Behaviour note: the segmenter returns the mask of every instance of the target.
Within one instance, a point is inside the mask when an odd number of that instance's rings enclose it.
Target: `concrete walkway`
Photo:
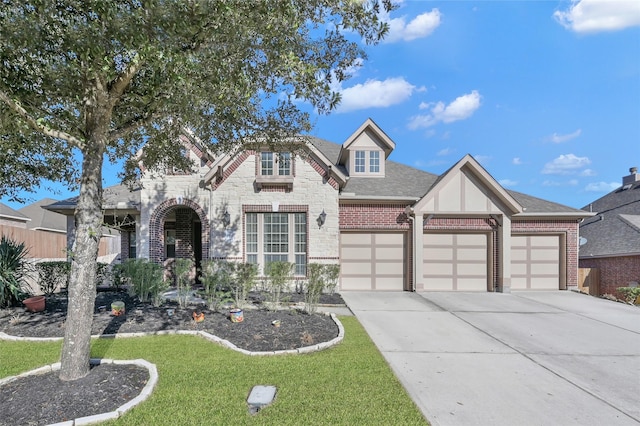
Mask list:
[[[621,304],[563,290],[559,292],[471,293],[343,292],[343,298],[367,331],[425,417],[435,425],[640,425],[640,308]]]

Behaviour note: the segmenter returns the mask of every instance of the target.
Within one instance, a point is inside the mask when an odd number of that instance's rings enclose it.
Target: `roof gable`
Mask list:
[[[494,179],[473,157],[468,154],[440,177],[423,197],[414,205],[414,211],[418,213],[464,214],[469,213],[473,214],[484,213],[488,214],[503,213],[510,215],[523,212],[523,207],[504,189]]]
[[[338,157],[338,163],[344,165],[348,160],[349,151],[352,150],[356,147],[377,147],[385,153],[385,160],[395,148],[395,144],[377,124],[369,117],[355,132],[351,134],[343,144]]]

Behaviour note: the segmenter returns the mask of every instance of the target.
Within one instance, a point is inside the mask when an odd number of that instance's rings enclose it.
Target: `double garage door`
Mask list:
[[[407,232],[342,232],[340,238],[340,257],[341,267],[340,286],[341,290],[388,290],[401,291],[405,289],[407,278]]]

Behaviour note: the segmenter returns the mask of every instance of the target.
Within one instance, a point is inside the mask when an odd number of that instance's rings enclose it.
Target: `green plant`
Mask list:
[[[66,261],[49,261],[47,262],[41,262],[36,264],[36,269],[38,273],[38,281],[40,289],[45,295],[50,295],[59,289],[66,288],[68,284],[70,267],[70,262]]]
[[[309,312],[312,313],[316,311],[320,296],[325,285],[324,276],[325,270],[323,265],[315,263],[308,264],[308,280],[305,285],[304,292],[305,309]]]
[[[17,305],[19,301],[25,298],[28,293],[27,289],[26,278],[31,269],[31,265],[27,259],[28,250],[26,248],[24,243],[19,243],[3,235],[0,241],[0,307]]]
[[[236,265],[235,270],[236,271],[235,280],[232,285],[234,296],[235,306],[241,308],[246,304],[246,300],[249,292],[255,287],[258,274],[258,269],[257,265],[249,263],[241,263]]]
[[[271,310],[276,310],[280,307],[282,299],[282,294],[286,289],[293,270],[294,264],[280,261],[268,263],[265,268],[267,295],[267,299],[268,305]]]
[[[191,290],[193,281],[192,274],[192,270],[195,262],[191,259],[183,258],[179,258],[174,260],[174,270],[178,302],[180,307],[186,307]]]
[[[228,283],[229,279],[227,272],[227,262],[216,260],[203,260],[201,263],[201,281],[204,287],[204,291],[207,302],[210,309],[215,311],[219,310],[223,304],[232,300],[231,291]]]
[[[122,264],[115,266],[121,281],[125,281],[129,283],[130,287],[130,292],[135,295],[143,302],[153,301],[156,303],[161,292],[166,288],[166,284],[163,279],[163,270],[162,266],[146,259],[128,259]]]
[[[108,263],[101,262],[97,262],[96,277],[96,285],[104,285],[105,281],[109,283],[113,281],[112,276],[112,270]]]
[[[640,287],[620,287],[616,289],[624,298],[626,302],[630,303],[634,303],[640,295]]]
[[[339,277],[340,270],[340,266],[336,264],[329,265],[325,265],[325,288],[329,294],[333,295],[337,286]]]

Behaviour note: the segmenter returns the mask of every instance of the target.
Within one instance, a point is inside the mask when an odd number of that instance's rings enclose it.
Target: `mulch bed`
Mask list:
[[[190,306],[182,309],[175,303],[169,302],[157,307],[143,303],[123,292],[103,291],[97,293],[91,334],[100,335],[168,330],[203,330],[228,341],[243,349],[260,352],[293,349],[329,341],[338,336],[338,328],[331,318],[322,314],[311,314],[293,309],[270,311],[261,308],[264,297],[259,293],[250,293],[250,306],[244,309],[244,322],[232,323],[227,312],[214,312],[203,306]],[[55,372],[19,379],[0,387],[0,426],[19,425],[45,425],[90,415],[112,411],[139,394],[149,378],[146,370],[133,366],[107,364],[93,367],[86,378],[71,382],[61,382]],[[45,311],[31,314],[21,307],[0,310],[0,331],[13,336],[30,337],[63,337],[67,303],[63,296],[48,297]],[[111,302],[118,300],[125,302],[125,315],[113,316],[110,310]],[[321,296],[320,304],[339,305],[345,304],[338,294]],[[291,304],[301,300],[301,296],[294,293],[285,297]],[[204,321],[196,323],[193,319],[193,312],[204,315]],[[272,325],[275,320],[281,321],[279,328]],[[173,315],[169,316],[168,309],[174,309]]]

